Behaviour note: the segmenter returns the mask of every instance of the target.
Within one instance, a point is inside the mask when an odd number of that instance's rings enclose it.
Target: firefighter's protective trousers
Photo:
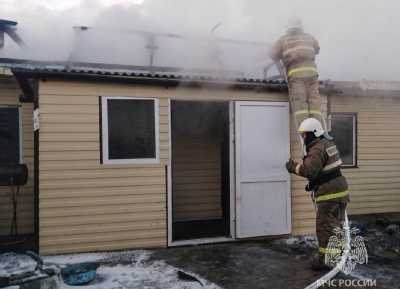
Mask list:
[[[348,204],[341,202],[336,202],[332,201],[330,202],[325,202],[317,203],[316,228],[316,232],[318,241],[319,251],[319,257],[321,262],[324,262],[326,252],[327,253],[334,253],[332,252],[328,252],[328,248],[329,238],[334,235],[334,228],[342,228],[343,222],[344,222],[346,206]]]
[[[288,80],[289,97],[291,108],[294,118],[296,124],[296,128],[298,128],[303,120],[310,117],[313,117],[317,119],[323,124],[326,123],[324,122],[321,107],[321,98],[319,92],[319,86],[318,75],[310,77],[303,77],[299,78],[295,77],[289,77]]]

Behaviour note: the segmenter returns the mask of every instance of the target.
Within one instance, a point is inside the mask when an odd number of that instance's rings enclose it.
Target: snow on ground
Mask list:
[[[150,260],[151,251],[126,251],[124,252],[96,253],[90,254],[77,254],[69,255],[49,256],[43,258],[45,265],[53,264],[60,268],[64,267],[69,264],[74,264],[84,262],[97,262],[101,264],[98,268],[96,279],[87,285],[78,287],[82,289],[198,289],[202,288],[209,289],[219,289],[221,288],[200,277],[190,272],[184,272],[198,279],[193,282],[179,279],[178,275],[178,271],[183,271],[162,261],[156,261]],[[55,278],[57,286],[56,289],[74,289],[79,288],[76,286],[70,286],[64,283],[61,277]],[[24,255],[19,255],[22,264],[28,263]]]
[[[0,255],[0,277],[6,277],[15,276],[29,272],[35,271],[37,264],[32,258],[26,255],[17,254],[13,253],[6,253]]]
[[[309,251],[315,250],[318,246],[317,245],[317,241],[316,236],[308,235],[303,235],[301,236],[292,236],[288,237],[288,238],[275,240],[274,244],[282,245],[289,248],[304,251],[304,252]]]
[[[303,235],[305,236],[296,236],[288,237],[287,239],[283,239],[286,244],[290,246],[296,245],[303,244],[311,248],[313,248],[317,246],[317,241],[315,236],[307,235]]]
[[[95,254],[84,254],[49,257],[45,258],[46,262],[51,261],[60,265],[70,264],[80,262],[86,262],[89,260],[94,260],[109,263],[116,263],[116,265],[102,265],[97,270],[97,277],[91,284],[79,287],[83,289],[132,289],[136,288],[151,289],[196,289],[200,288],[213,289],[219,289],[219,287],[187,271],[187,273],[197,278],[201,282],[189,282],[180,280],[177,273],[179,269],[173,266],[169,265],[163,261],[148,261],[152,252],[146,251],[130,251],[126,252]],[[67,285],[60,281],[58,285],[58,289],[76,289],[76,287]],[[133,261],[129,264],[118,264],[119,260],[123,260],[123,263],[130,259]]]
[[[215,285],[210,283],[203,279],[197,277],[201,283],[205,285],[204,287],[197,282],[187,282],[179,280],[177,276],[178,269],[169,265],[162,261],[158,261],[150,264],[122,265],[110,266],[100,266],[97,271],[98,277],[92,284],[84,286],[79,286],[80,288],[91,289],[133,289],[139,288],[148,289],[152,288],[157,289],[198,289],[202,288],[215,289],[220,288]],[[60,281],[58,289],[76,289],[76,286],[69,286]]]
[[[151,251],[137,250],[132,251],[109,252],[99,253],[93,253],[71,254],[48,256],[43,257],[43,261],[47,264],[53,264],[58,265],[63,268],[67,264],[73,264],[85,262],[120,263],[126,263],[139,262],[144,259],[148,259],[151,254]]]
[[[98,262],[104,260],[106,257],[106,253],[85,253],[83,254],[71,254],[61,255],[47,256],[43,257],[43,261],[47,264],[47,263],[61,265],[72,264],[84,262]]]

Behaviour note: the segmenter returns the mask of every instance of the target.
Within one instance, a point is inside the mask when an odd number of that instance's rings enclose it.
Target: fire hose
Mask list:
[[[345,210],[344,232],[345,230],[345,244],[344,248],[343,253],[340,260],[335,266],[332,270],[327,273],[314,282],[304,288],[307,289],[315,289],[320,287],[324,284],[326,283],[337,275],[345,265],[349,256],[351,247],[350,244],[351,240],[350,235],[350,228],[347,213]]]

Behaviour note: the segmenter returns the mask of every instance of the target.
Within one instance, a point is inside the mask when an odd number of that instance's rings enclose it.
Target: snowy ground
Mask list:
[[[18,276],[27,272],[31,272],[35,270],[37,263],[30,257],[26,255],[16,255],[12,253],[8,253],[0,255],[0,277],[12,277],[13,275]]]
[[[312,282],[321,277],[321,273],[312,271],[309,267],[310,258],[317,248],[316,236],[301,236],[269,240],[265,240],[173,248],[145,251],[141,250],[118,252],[53,256],[44,258],[45,265],[57,268],[62,268],[68,264],[74,264],[84,262],[95,262],[100,265],[97,270],[97,278],[91,283],[85,286],[74,287],[66,285],[60,278],[54,278],[45,283],[46,287],[40,287],[32,283],[12,289],[78,289],[197,289],[201,288],[212,289],[289,289],[303,289]],[[351,276],[339,275],[338,279],[346,278],[376,279],[378,289],[398,289],[400,277],[400,222],[376,220],[359,221],[355,224],[362,229],[361,233],[365,240],[369,255],[368,264],[358,265]],[[0,282],[1,277],[20,274],[25,271],[32,271],[36,265],[28,256],[0,255]],[[182,274],[178,272],[185,272],[189,275]]]
[[[74,264],[84,262],[97,262],[101,264],[97,271],[97,278],[88,285],[78,287],[65,284],[61,278],[53,278],[52,280],[42,281],[42,284],[47,283],[47,287],[54,287],[58,289],[74,289],[78,288],[87,289],[177,289],[197,289],[201,288],[212,289],[219,289],[219,287],[192,273],[184,271],[189,275],[194,277],[194,281],[181,280],[178,275],[178,271],[183,271],[162,261],[150,261],[151,251],[125,251],[127,252],[107,253],[64,255],[47,257],[43,258],[46,265],[56,266],[60,268],[64,267],[68,264]],[[15,264],[20,263],[21,267],[13,270],[13,272],[20,272],[26,268],[30,263],[26,257],[21,256],[15,256],[13,261],[9,255],[8,260]],[[1,273],[4,277],[8,272],[4,265]],[[21,289],[34,287],[31,285],[22,285]],[[14,289],[19,287],[10,287]]]

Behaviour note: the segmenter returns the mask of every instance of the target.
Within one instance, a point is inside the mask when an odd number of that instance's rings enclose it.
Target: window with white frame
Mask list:
[[[102,130],[102,162],[106,164],[155,163],[159,162],[159,127],[158,100],[149,98],[125,97],[101,97],[101,104]]]
[[[6,164],[13,164],[20,163],[21,159],[21,144],[20,121],[20,115],[18,107],[0,107],[0,163]]]
[[[330,133],[334,140],[337,146],[340,153],[341,158],[343,162],[343,167],[357,167],[357,113],[331,113],[330,116],[331,131]]]

